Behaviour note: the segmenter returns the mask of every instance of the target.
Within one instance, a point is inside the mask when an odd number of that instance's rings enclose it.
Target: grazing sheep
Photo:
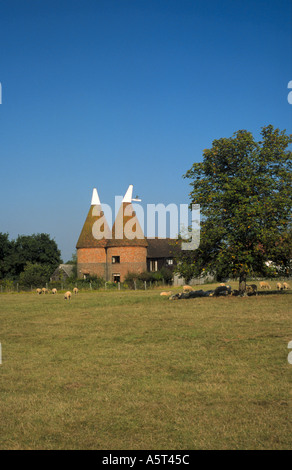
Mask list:
[[[220,286],[225,286],[227,284],[224,283],[220,283]]]
[[[42,291],[39,287],[37,290],[36,288],[36,293],[39,294],[43,293],[42,292]]]
[[[170,292],[162,292],[161,291],[160,296],[168,296],[172,295],[172,291],[168,291]]]
[[[57,289],[55,288],[53,288],[51,292],[52,294],[56,294],[57,293]]]
[[[261,281],[260,284],[260,288],[263,289],[271,289],[271,286],[265,281]]]
[[[183,292],[189,292],[193,290],[191,286],[190,286],[187,285],[183,286]]]
[[[76,286],[73,290],[74,294],[78,294],[78,292],[79,292],[77,287]]]
[[[70,291],[67,291],[64,295],[64,299],[67,299],[65,300],[69,299],[70,300],[72,295]]]
[[[283,289],[290,289],[290,287],[288,283],[284,282],[283,285]]]
[[[282,290],[283,289],[282,284],[278,282],[276,288],[277,286],[277,290]]]
[[[46,288],[42,288],[42,292],[43,294],[47,294],[48,293],[48,289]]]

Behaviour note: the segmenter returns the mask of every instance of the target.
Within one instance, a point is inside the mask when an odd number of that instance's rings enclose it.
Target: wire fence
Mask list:
[[[0,293],[10,293],[33,292],[37,292],[37,288],[44,293],[52,293],[53,289],[60,291],[65,291],[69,290],[72,291],[75,287],[83,291],[105,291],[109,290],[113,291],[126,290],[147,290],[162,287],[170,287],[172,283],[168,283],[163,280],[159,281],[147,281],[135,280],[126,282],[114,282],[98,280],[99,281],[86,281],[82,280],[70,281],[60,281],[48,282],[35,286],[22,285],[18,282],[9,280],[0,281]]]
[[[138,290],[149,290],[163,287],[167,288],[174,287],[181,287],[171,282],[167,282],[163,279],[154,281],[145,281],[137,279],[120,282],[105,281],[102,279],[98,279],[90,281],[81,279],[76,280],[60,281],[52,281],[41,284],[37,286],[33,285],[29,286],[20,284],[19,282],[10,280],[0,280],[0,294],[5,293],[37,292],[37,289],[41,289],[45,293],[52,293],[53,289],[60,291],[72,291],[76,286],[79,290],[86,291],[105,291]],[[247,279],[247,283],[265,281],[274,283],[279,282],[291,282],[292,278],[291,277],[287,278],[282,277],[270,279],[255,277]],[[200,284],[205,284],[216,283],[216,280],[204,282],[201,278],[195,282],[189,283],[193,286]],[[238,281],[238,279],[230,279],[225,282],[227,283],[233,281]]]

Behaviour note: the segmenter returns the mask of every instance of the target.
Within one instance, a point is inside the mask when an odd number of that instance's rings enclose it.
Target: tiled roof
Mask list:
[[[64,271],[69,278],[73,273],[73,271],[74,265],[70,264],[60,264],[56,270],[54,272],[51,277],[59,277],[60,273],[60,271]]]
[[[91,205],[76,246],[76,248],[86,248],[105,247],[107,243],[107,239],[110,234],[110,230],[108,225],[106,221],[101,227],[102,228],[106,238],[98,239],[93,236],[93,228],[95,223],[104,215],[102,211],[100,206]],[[100,215],[94,215],[98,213]]]
[[[121,205],[112,229],[112,238],[108,241],[107,246],[140,246],[147,247],[147,242],[142,230],[135,212],[134,211],[131,203],[123,202]]]
[[[174,239],[166,238],[147,238],[148,245],[147,252],[147,257],[150,258],[162,258],[173,257],[180,250],[180,246],[176,244]]]
[[[130,202],[122,202],[111,232],[104,217],[104,226],[101,227],[104,238],[100,239],[95,238],[93,234],[93,228],[95,223],[104,215],[100,205],[91,205],[83,227],[77,243],[76,248],[92,248],[99,247],[103,248],[112,246],[140,246],[147,247],[147,258],[160,258],[173,257],[176,252],[180,250],[180,245],[177,245],[173,239],[167,238],[163,239],[159,238],[148,239],[145,237],[136,215]]]

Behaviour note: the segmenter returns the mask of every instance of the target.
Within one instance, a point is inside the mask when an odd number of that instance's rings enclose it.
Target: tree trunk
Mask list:
[[[239,283],[239,291],[242,296],[246,291],[246,279],[247,277],[246,273],[242,273],[240,274]]]

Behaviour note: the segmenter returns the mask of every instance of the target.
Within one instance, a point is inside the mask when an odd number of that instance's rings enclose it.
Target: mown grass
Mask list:
[[[159,296],[159,290],[128,292],[83,292],[66,302],[61,295],[11,294],[0,296],[0,341],[2,345],[2,363],[0,370],[1,449],[101,449],[105,450],[226,449],[290,449],[292,437],[291,428],[291,385],[292,367],[287,360],[288,353],[287,344],[292,339],[291,322],[291,294],[238,298],[206,298],[172,301]],[[207,290],[211,286],[199,286]]]

